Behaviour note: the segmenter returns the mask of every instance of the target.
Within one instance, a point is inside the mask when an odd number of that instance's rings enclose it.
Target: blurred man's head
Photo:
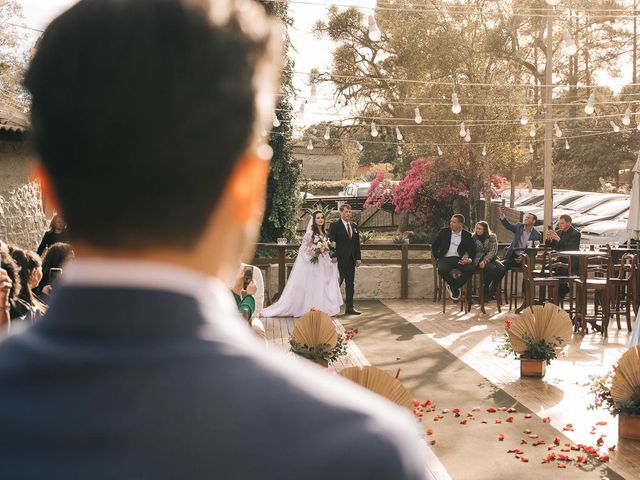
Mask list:
[[[533,227],[535,224],[537,220],[537,216],[536,215],[531,213],[528,213],[524,215],[524,217],[523,222],[526,227]]]
[[[263,204],[266,164],[267,148],[259,148],[258,133],[270,122],[281,60],[281,31],[278,23],[268,18],[261,6],[249,0],[82,0],[47,27],[24,81],[33,98],[32,116],[34,140],[41,158],[45,187],[59,204],[75,241],[103,249],[143,250],[156,247],[188,251],[196,247],[226,200],[235,202],[239,230],[258,222]]]
[[[559,217],[558,223],[558,227],[561,231],[565,232],[566,231],[570,228],[572,223],[572,218],[568,215],[564,214]]]

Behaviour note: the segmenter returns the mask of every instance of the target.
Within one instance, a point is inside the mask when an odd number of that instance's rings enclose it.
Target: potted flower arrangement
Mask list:
[[[640,345],[628,350],[620,359],[618,364],[613,366],[612,370],[601,376],[591,376],[590,392],[594,395],[594,404],[590,405],[589,409],[598,409],[602,408],[608,410],[613,417],[618,416],[619,422],[619,437],[640,440]]]
[[[347,353],[347,342],[357,333],[357,329],[348,329],[344,335],[340,334],[332,320],[326,313],[313,309],[298,319],[289,341],[291,352],[326,367]]]
[[[521,376],[544,378],[546,367],[553,359],[557,358],[557,353],[563,348],[566,341],[571,337],[573,328],[570,318],[566,312],[555,305],[549,303],[542,306],[534,306],[526,310],[514,320],[510,319],[505,320],[505,328],[506,332],[499,350],[507,354],[513,354],[521,363]]]

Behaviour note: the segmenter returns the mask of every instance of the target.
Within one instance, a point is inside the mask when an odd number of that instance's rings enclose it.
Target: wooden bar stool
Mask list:
[[[524,288],[525,297],[524,302],[525,307],[530,307],[534,305],[535,301],[536,288],[543,289],[548,293],[548,297],[554,305],[559,305],[559,295],[560,279],[553,277],[542,277],[534,276],[530,269],[528,269],[526,265],[523,265],[522,271],[526,288]],[[541,298],[543,304],[546,298]]]

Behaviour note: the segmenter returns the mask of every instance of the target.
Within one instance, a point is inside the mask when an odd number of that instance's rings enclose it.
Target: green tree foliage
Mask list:
[[[26,55],[24,51],[24,32],[19,26],[22,21],[22,11],[19,3],[14,0],[0,0],[0,102],[22,111],[26,110],[28,103],[26,92],[20,87],[26,63]]]
[[[273,242],[280,237],[292,237],[295,230],[296,214],[299,207],[298,188],[299,167],[292,157],[291,150],[292,122],[293,109],[289,99],[294,93],[291,75],[294,68],[294,63],[290,54],[291,45],[288,36],[285,39],[287,51],[279,101],[276,108],[276,112],[281,124],[271,130],[270,143],[273,153],[267,187],[267,200],[264,218],[261,228],[260,240],[264,242]],[[286,3],[261,1],[269,13],[277,17],[289,28],[292,24],[292,20],[288,12],[288,7]]]

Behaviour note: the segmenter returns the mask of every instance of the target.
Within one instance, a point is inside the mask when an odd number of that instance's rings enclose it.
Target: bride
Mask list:
[[[286,285],[279,300],[274,304],[262,310],[260,317],[299,317],[313,308],[324,312],[332,316],[337,315],[343,302],[339,282],[339,275],[336,263],[332,262],[329,253],[329,239],[325,227],[325,219],[323,213],[316,210],[311,216],[296,259]]]

